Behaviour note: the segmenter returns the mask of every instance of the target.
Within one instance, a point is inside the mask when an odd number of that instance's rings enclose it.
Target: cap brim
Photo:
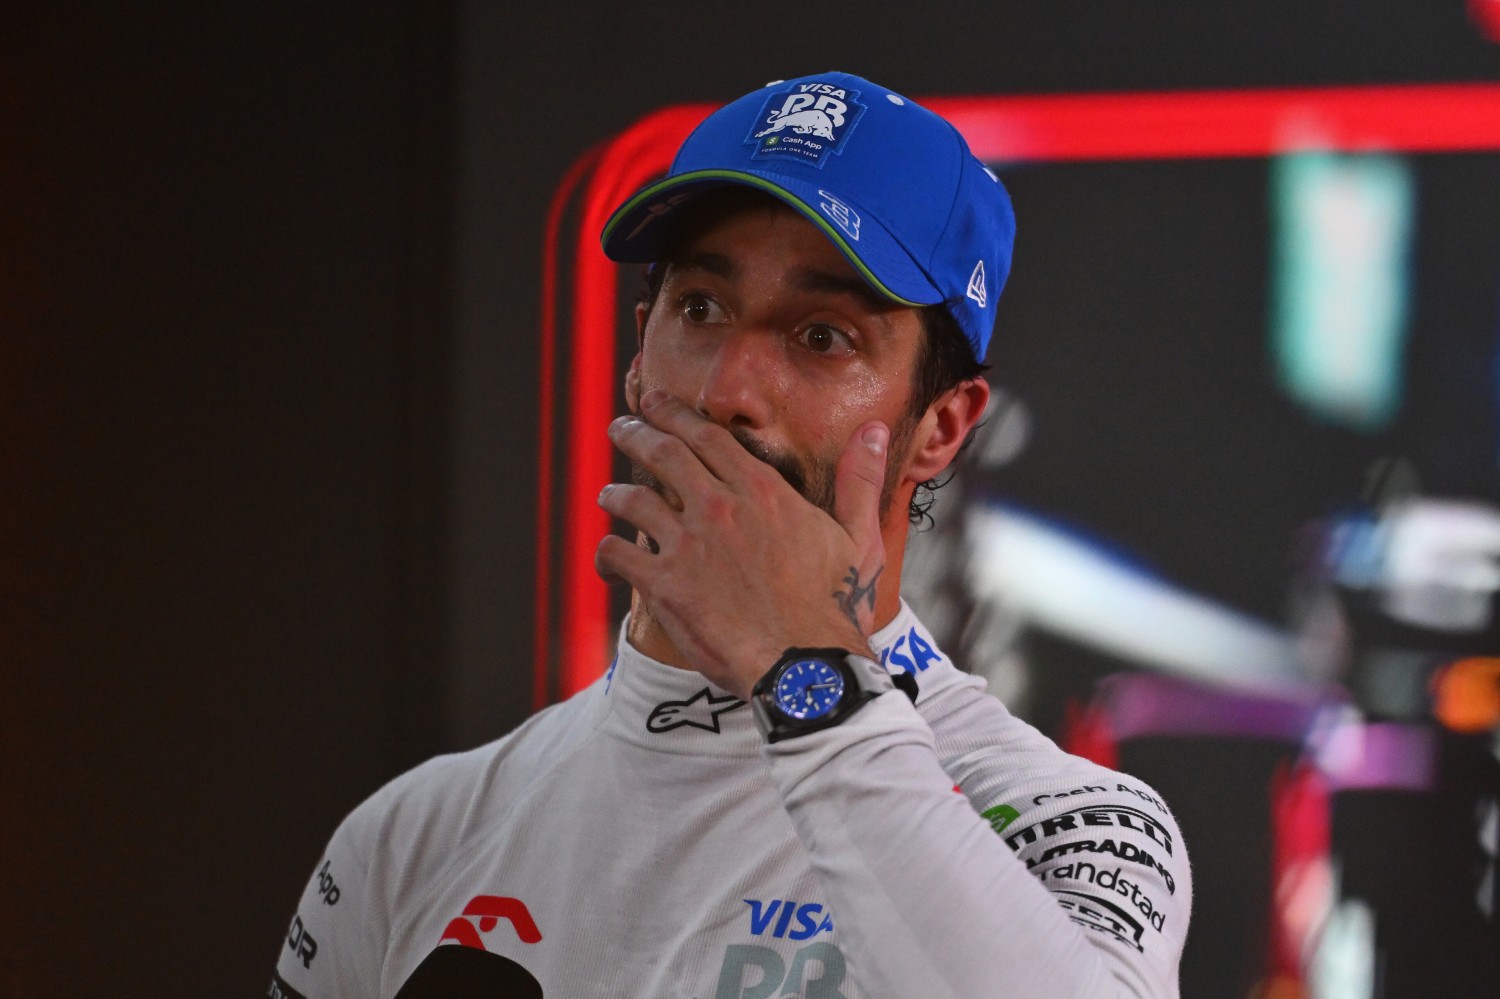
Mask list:
[[[836,192],[824,192],[816,186],[751,171],[707,169],[672,176],[645,187],[620,206],[605,225],[600,241],[607,256],[619,262],[648,263],[658,260],[679,207],[695,196],[715,188],[738,185],[761,189],[787,204],[819,228],[839,249],[861,275],[881,295],[897,303],[913,307],[938,304],[945,298],[920,266],[878,218]],[[853,212],[857,220],[854,237],[817,208],[818,203],[828,201],[830,194]],[[667,195],[684,196],[676,201],[663,200]]]

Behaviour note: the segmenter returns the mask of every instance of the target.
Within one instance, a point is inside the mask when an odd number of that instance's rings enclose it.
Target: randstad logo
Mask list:
[[[866,107],[856,99],[859,91],[848,90],[828,84],[802,83],[771,95],[763,106],[756,124],[745,142],[757,146],[754,156],[758,158],[780,155],[795,156],[821,167],[829,154],[839,152]]]
[[[773,899],[768,901],[744,899],[745,904],[751,907],[750,918],[751,935],[762,936],[769,932],[772,937],[790,939],[796,941],[806,940],[820,933],[833,931],[832,916],[825,913],[823,905],[815,903],[798,904],[792,900]]]

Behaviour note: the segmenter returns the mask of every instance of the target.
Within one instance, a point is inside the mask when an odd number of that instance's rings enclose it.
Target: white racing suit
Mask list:
[[[767,745],[746,705],[692,673],[646,659],[621,638],[618,659],[598,682],[487,746],[430,761],[387,784],[339,826],[299,902],[268,996],[392,998],[438,947],[483,948],[521,966],[548,999],[594,996],[699,999],[937,999],[941,997],[1175,997],[1192,891],[1188,860],[1176,823],[1157,795],[1143,783],[1065,753],[985,692],[983,681],[954,668],[907,606],[871,640],[889,671],[915,673],[920,693],[915,706],[899,691],[883,694],[837,727]]]

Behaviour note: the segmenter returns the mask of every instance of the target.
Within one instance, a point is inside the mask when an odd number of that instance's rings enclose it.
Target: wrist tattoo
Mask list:
[[[864,603],[872,614],[875,607],[876,583],[883,570],[883,566],[877,569],[866,584],[861,585],[858,567],[850,566],[848,575],[843,580],[848,590],[836,591],[832,595],[853,625],[864,634],[864,630],[859,619],[859,605]]]

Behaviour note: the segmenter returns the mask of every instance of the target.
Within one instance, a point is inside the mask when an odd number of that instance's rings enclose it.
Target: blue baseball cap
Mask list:
[[[945,305],[965,334],[977,360],[983,361],[993,331],[996,302],[1010,269],[1015,223],[1011,201],[1000,182],[972,153],[953,125],[909,99],[852,74],[824,73],[768,85],[715,111],[684,141],[666,177],[641,189],[616,209],[601,233],[604,252],[617,262],[656,262],[682,205],[708,190],[733,184],[759,188],[779,198],[818,226],[880,295],[907,306]]]

